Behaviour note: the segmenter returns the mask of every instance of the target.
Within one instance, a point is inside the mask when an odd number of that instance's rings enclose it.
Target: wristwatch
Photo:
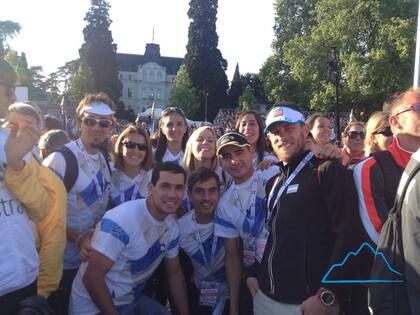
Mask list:
[[[327,306],[331,306],[336,302],[336,298],[334,293],[333,292],[321,287],[322,288],[319,288],[316,294],[320,300],[323,305]]]

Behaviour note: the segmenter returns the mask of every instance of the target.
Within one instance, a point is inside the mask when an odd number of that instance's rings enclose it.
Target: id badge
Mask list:
[[[256,258],[259,263],[261,263],[264,253],[266,246],[268,242],[269,232],[269,227],[265,224],[259,236],[256,241]]]
[[[248,250],[244,249],[243,254],[244,265],[247,266],[248,266],[252,265],[255,261],[255,251],[251,250]]]
[[[201,289],[200,294],[200,299],[199,304],[203,306],[208,306],[212,307],[216,305],[218,296],[218,289],[216,288],[208,288],[204,289]]]

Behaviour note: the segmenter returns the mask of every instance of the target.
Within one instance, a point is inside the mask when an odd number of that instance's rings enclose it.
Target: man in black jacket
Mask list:
[[[267,224],[256,244],[260,255],[260,262],[248,268],[249,274],[247,284],[254,298],[254,311],[255,315],[276,314],[303,314],[307,315],[338,314],[340,302],[346,300],[346,284],[338,283],[322,283],[321,280],[349,280],[353,277],[345,266],[332,270],[326,278],[325,275],[333,265],[341,263],[351,251],[356,251],[360,243],[360,227],[357,220],[357,201],[352,180],[343,166],[337,160],[321,160],[313,156],[312,152],[305,149],[305,140],[307,133],[303,114],[292,106],[279,106],[273,108],[267,116],[265,131],[276,155],[282,163],[280,175],[271,179],[266,188],[268,208]],[[348,263],[354,263],[350,256]]]

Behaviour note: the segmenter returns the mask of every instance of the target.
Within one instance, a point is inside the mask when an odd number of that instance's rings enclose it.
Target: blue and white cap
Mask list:
[[[305,120],[304,115],[300,112],[290,107],[282,105],[277,105],[272,108],[267,116],[265,124],[266,124],[264,131],[264,133],[267,133],[274,123],[280,123],[280,122],[292,124],[305,124]]]
[[[115,113],[108,104],[102,103],[104,102],[94,102],[87,105],[82,108],[81,114],[84,113],[88,113],[100,115],[112,115]]]

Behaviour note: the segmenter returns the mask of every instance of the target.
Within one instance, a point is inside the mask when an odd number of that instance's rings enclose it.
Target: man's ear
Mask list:
[[[305,135],[305,139],[307,137],[309,132],[309,128],[308,125],[304,124],[303,127],[303,128]]]
[[[392,127],[398,129],[402,129],[402,126],[399,120],[399,117],[395,115],[393,115],[389,117],[389,122],[391,126]]]

